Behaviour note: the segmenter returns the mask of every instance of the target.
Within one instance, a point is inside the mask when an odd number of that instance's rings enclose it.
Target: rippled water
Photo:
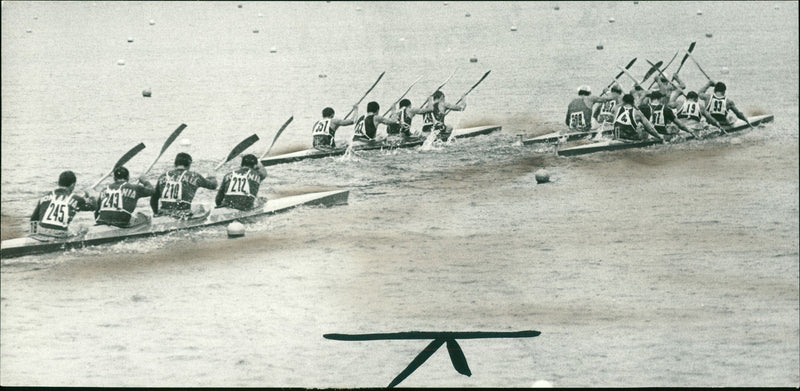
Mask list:
[[[325,105],[345,113],[383,71],[387,73],[369,97],[387,105],[422,75],[409,97],[417,103],[456,69],[444,92],[453,100],[489,69],[493,73],[467,98],[468,110],[448,117],[458,127],[500,123],[504,132],[463,140],[439,149],[362,152],[352,159],[329,158],[272,167],[263,192],[272,196],[323,189],[350,188],[350,205],[332,208],[306,207],[249,223],[245,239],[228,240],[220,227],[61,253],[2,260],[0,382],[4,385],[385,387],[429,341],[338,342],[322,339],[322,334],[419,330],[542,331],[533,339],[459,341],[474,375],[458,375],[441,350],[400,385],[430,387],[525,387],[542,378],[562,387],[617,386],[798,386],[798,28],[795,2],[558,3],[524,2],[307,3],[191,2],[3,2],[2,11],[2,222],[4,238],[22,231],[37,196],[50,189],[60,170],[73,169],[84,187],[106,172],[122,153],[140,141],[149,146],[128,165],[134,175],[152,162],[166,136],[182,122],[191,147],[172,146],[150,175],[167,169],[175,153],[183,149],[194,155],[197,170],[208,174],[236,143],[255,132],[263,139],[253,149],[262,152],[288,116],[296,118],[274,147],[277,153],[310,146],[309,128]],[[517,134],[535,135],[558,129],[577,85],[587,83],[599,91],[631,57],[639,57],[632,73],[643,76],[646,60],[667,60],[696,40],[695,56],[706,72],[729,83],[729,94],[747,114],[774,113],[775,122],[734,137],[563,159],[551,151],[513,145]],[[689,61],[680,74],[692,89],[706,80]],[[532,172],[546,167],[554,181],[537,186]],[[201,191],[197,199],[210,203],[213,193]]]

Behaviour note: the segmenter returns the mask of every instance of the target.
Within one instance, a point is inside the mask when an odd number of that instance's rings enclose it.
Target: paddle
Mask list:
[[[491,70],[489,70],[468,90],[463,94],[461,96],[456,102],[455,105],[457,105],[471,92],[490,74]],[[454,137],[454,133],[453,134],[452,132],[448,138],[448,142],[452,140]],[[446,109],[443,115],[447,115],[452,110],[448,109]]]
[[[421,75],[420,77],[415,80],[401,96],[400,98],[399,98],[394,102],[392,104],[386,111],[382,116],[386,116],[392,109],[397,104],[401,101],[412,88],[422,77]]]
[[[658,70],[663,63],[663,61],[659,61],[650,68],[646,73],[639,84],[643,83],[657,70]]]
[[[675,87],[676,87],[676,91],[678,91],[680,95],[685,95],[683,91],[680,88],[680,86],[676,85],[670,78],[666,77],[666,75],[660,69],[656,68],[657,72],[663,77],[669,80],[670,80],[669,83],[670,84]],[[646,60],[649,64],[653,65],[653,63],[648,60]]]
[[[154,161],[140,176],[140,178],[145,176],[152,169],[156,163],[164,153],[171,145],[177,138],[187,126],[186,124],[181,124],[168,138],[163,145],[160,152]]]
[[[677,75],[680,71],[685,62],[691,54],[695,46],[696,42],[692,42],[689,47],[688,51],[687,52],[684,56],[678,68],[674,74],[672,75]]]
[[[707,74],[701,67],[694,57],[688,52],[687,53],[687,54],[692,60],[696,65],[697,67],[706,78],[710,81],[712,80]]]
[[[439,349],[446,342],[445,339],[434,339],[423,351],[418,354],[406,368],[391,381],[387,388],[392,388],[401,382],[411,374]]]
[[[228,155],[226,159],[218,165],[216,166],[214,170],[217,170],[225,164],[237,156],[252,145],[260,139],[255,133],[238,144],[233,149]]]
[[[452,77],[455,74],[456,70],[454,70],[448,78],[441,84],[440,84],[434,92],[435,93],[436,91],[440,91]],[[420,108],[423,108],[428,102],[432,96],[434,94],[430,94],[426,99],[420,106]]]
[[[134,147],[124,154],[115,164],[112,169],[95,183],[91,187],[91,189],[95,189],[101,182],[109,176],[112,175],[114,170],[119,167],[124,165],[143,149],[145,148],[145,143],[140,143]]]
[[[271,150],[280,135],[293,120],[293,116],[292,116],[283,124],[276,134],[270,146],[264,154],[263,154],[259,157],[259,161],[260,160],[267,156]]]
[[[663,71],[667,71],[666,70],[671,64],[677,56],[677,54],[680,52],[676,52],[673,57],[667,64],[667,65],[660,69]],[[647,90],[651,89],[654,84],[656,84],[656,80],[654,79],[648,87]],[[690,44],[690,48],[693,49],[693,47],[694,41],[691,46]],[[677,74],[677,73],[678,72],[674,73]],[[682,62],[681,65],[682,67]]]
[[[626,71],[621,71],[614,79],[604,90],[607,90],[612,87],[625,72]],[[630,69],[635,62],[636,62],[637,58],[633,58],[625,67],[625,70]],[[605,94],[606,93],[602,93],[601,96]]]
[[[381,80],[385,73],[385,72],[386,71],[382,72],[378,78],[362,97],[354,106],[356,106],[360,104],[378,83]],[[354,109],[355,108],[351,108],[350,112],[344,117],[345,121],[352,113]]]

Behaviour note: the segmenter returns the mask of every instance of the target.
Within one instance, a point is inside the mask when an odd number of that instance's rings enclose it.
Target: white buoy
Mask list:
[[[149,19],[149,25],[155,25],[155,21],[151,19],[150,21]]]
[[[241,8],[244,6],[241,4],[240,4],[236,7]]]
[[[698,10],[697,13],[697,15],[702,15],[703,14],[702,10]]]
[[[559,9],[560,11],[560,7],[556,5],[554,8],[554,10],[558,11]]]
[[[360,7],[356,7],[356,11],[362,11],[362,8]]]
[[[406,40],[404,39],[406,38],[403,37],[399,38],[400,43],[401,42],[403,42]]]
[[[131,43],[134,42],[134,39],[129,37],[127,40],[127,42]]]
[[[550,382],[546,380],[537,380],[530,386],[533,388],[553,388],[553,384]]]
[[[708,38],[710,38],[714,35],[711,33],[707,33],[704,35]]]
[[[547,170],[543,169],[539,169],[534,173],[536,181],[540,184],[549,182],[550,176],[549,172]]]
[[[38,20],[38,16],[34,16],[33,18],[34,20]]]
[[[325,74],[319,74],[319,78],[327,78],[327,75]]]
[[[151,97],[152,93],[150,89],[149,88],[142,91],[143,98],[144,97]]]
[[[234,238],[243,237],[245,234],[245,230],[244,225],[237,221],[234,221],[227,226],[227,233],[229,238]]]
[[[272,46],[269,50],[270,53],[275,53],[277,52],[277,48],[273,46],[273,48]]]
[[[729,69],[726,67],[722,67],[721,72],[723,74],[729,74]]]
[[[253,33],[257,33],[255,34],[259,33],[259,30],[258,29],[254,29],[253,32]]]
[[[780,8],[780,6],[779,5],[775,5],[774,8],[775,10],[779,10]]]
[[[468,11],[466,14],[465,12],[465,17],[471,17],[471,15]]]
[[[256,15],[260,18],[264,16],[263,15],[262,13],[258,13],[258,15]]]
[[[470,58],[470,62],[473,63],[479,62],[478,61],[478,60],[476,56],[474,56]]]
[[[603,44],[598,44],[596,47],[597,50],[603,50],[604,48]]]
[[[517,31],[517,26],[513,26],[513,24],[510,29],[512,31]]]
[[[612,17],[608,19],[609,23],[613,23],[615,22],[615,18]]]
[[[191,141],[189,139],[185,138],[184,138],[180,140],[180,145],[184,147],[187,147],[191,145]]]
[[[26,29],[26,33],[32,33],[32,29]]]
[[[125,63],[124,59],[120,59],[117,61],[117,65],[121,65],[119,66],[125,65]]]
[[[448,2],[443,2],[443,5],[446,6],[448,5]]]

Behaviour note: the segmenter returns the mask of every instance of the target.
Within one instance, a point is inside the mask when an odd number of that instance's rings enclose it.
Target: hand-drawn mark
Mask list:
[[[324,334],[323,337],[327,339],[345,341],[392,340],[423,339],[434,339],[431,343],[423,349],[402,372],[393,379],[388,388],[396,386],[417,369],[445,343],[453,366],[458,373],[468,376],[472,374],[469,368],[464,354],[456,339],[514,338],[527,338],[539,336],[541,332],[533,330],[511,332],[429,332],[415,331],[391,333],[357,334]]]

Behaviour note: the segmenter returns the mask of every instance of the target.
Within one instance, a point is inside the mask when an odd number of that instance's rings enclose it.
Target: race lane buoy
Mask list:
[[[723,74],[729,74],[729,69],[726,67],[722,67],[721,72]]]
[[[150,21],[149,19],[149,25],[155,25],[155,21],[151,19]]]
[[[151,91],[149,88],[144,90],[142,92],[143,97],[151,97]]]
[[[603,50],[604,48],[603,44],[598,44],[596,47],[597,50]]]
[[[229,238],[234,238],[243,237],[245,234],[245,230],[244,225],[237,221],[234,221],[227,226],[227,234]]]
[[[269,52],[271,53],[275,53],[277,52],[277,48],[273,46],[273,47],[270,48]]]
[[[184,147],[187,147],[191,145],[191,141],[189,139],[185,138],[184,138],[180,141],[180,145]]]
[[[704,35],[708,38],[710,38],[714,35],[711,33],[707,33]]]
[[[120,59],[117,61],[117,65],[121,65],[119,66],[125,65],[125,63],[124,59]]]
[[[240,4],[236,7],[241,8],[243,8],[243,6],[244,5]]]
[[[259,30],[257,29],[253,29],[253,33],[257,34],[258,32],[259,34]]]
[[[553,384],[550,382],[546,380],[537,380],[530,386],[533,388],[553,388]]]
[[[362,11],[362,8],[360,7],[356,7],[356,11]]]
[[[258,13],[258,15],[256,15],[260,18],[264,16],[263,15],[262,13]]]
[[[128,43],[130,43],[134,42],[134,39],[129,37],[127,40]]]
[[[560,11],[560,7],[556,5],[554,8],[554,10],[558,11],[559,9]]]
[[[615,23],[615,18],[612,17],[608,19],[609,23]]]
[[[476,56],[472,56],[474,57],[471,57],[469,61],[472,63],[474,63],[478,62],[478,60]]]
[[[534,173],[535,177],[537,183],[540,184],[549,182],[550,176],[547,170],[543,169],[539,169]]]
[[[471,15],[468,11],[466,14],[465,12],[465,17],[471,17]]]
[[[697,15],[702,15],[703,14],[702,10],[698,10],[697,13]]]
[[[517,27],[512,25],[510,29],[510,31],[517,31]]]
[[[26,33],[32,33],[32,29],[26,29]]]

